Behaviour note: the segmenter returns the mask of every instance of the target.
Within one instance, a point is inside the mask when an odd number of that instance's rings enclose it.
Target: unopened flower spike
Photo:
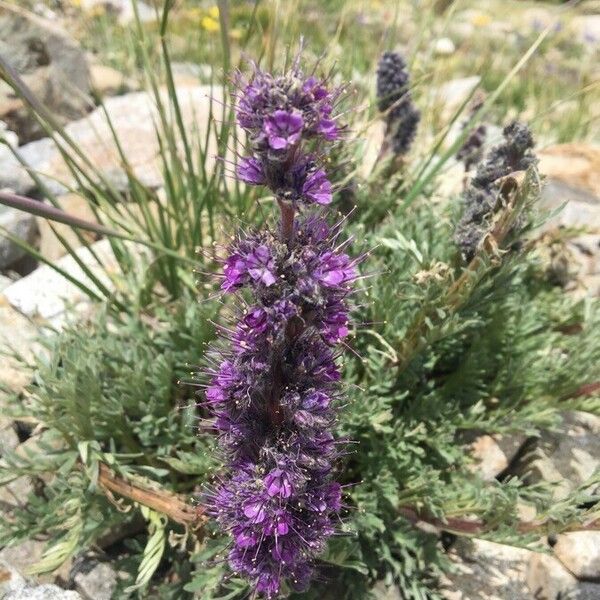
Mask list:
[[[493,148],[485,159],[479,163],[474,177],[464,194],[464,210],[463,215],[456,228],[455,239],[464,260],[468,262],[473,259],[481,241],[489,229],[491,219],[497,208],[498,188],[499,180],[513,172],[525,170],[538,161],[533,151],[534,143],[533,137],[527,125],[515,121],[506,126],[503,131],[504,139],[503,143]]]
[[[385,114],[386,126],[386,138],[391,146],[393,153],[400,156],[404,155],[408,152],[416,134],[417,127],[420,120],[420,113],[413,103],[409,87],[409,75],[406,63],[400,54],[396,52],[384,52],[378,63],[376,90],[379,111]]]
[[[256,68],[248,81],[241,81],[237,96],[237,122],[247,135],[248,154],[240,161],[237,176],[249,185],[264,185],[272,192],[279,206],[279,227],[239,233],[229,247],[223,268],[221,290],[238,298],[238,321],[220,333],[228,335],[211,353],[215,367],[206,370],[210,380],[204,399],[212,414],[225,466],[205,498],[210,513],[232,540],[228,559],[232,571],[247,579],[258,596],[271,600],[287,589],[305,590],[311,578],[315,559],[325,548],[328,538],[335,534],[341,508],[341,486],[334,479],[334,466],[340,453],[333,432],[341,396],[339,367],[335,364],[341,341],[350,332],[347,301],[357,275],[356,261],[343,252],[338,227],[331,227],[313,205],[327,206],[332,200],[332,185],[320,159],[327,147],[340,138],[342,130],[335,108],[340,93],[315,75],[305,76],[296,61],[290,71],[277,76]]]

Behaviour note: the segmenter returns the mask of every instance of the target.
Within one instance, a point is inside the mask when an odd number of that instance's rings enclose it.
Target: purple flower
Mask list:
[[[297,111],[291,111],[277,110],[266,120],[265,129],[270,147],[275,150],[283,150],[295,144],[299,141],[302,132],[303,124],[302,114]]]
[[[237,174],[240,179],[241,180],[251,185],[260,185],[265,183],[265,177],[262,165],[256,158],[249,157],[241,159],[237,170]]]
[[[324,205],[329,204],[332,200],[332,186],[327,178],[325,173],[322,169],[318,169],[307,177],[304,182],[302,189],[302,195],[315,203]]]
[[[278,496],[282,498],[288,498],[291,496],[293,489],[290,477],[288,474],[280,469],[276,469],[265,477],[264,482],[267,493],[271,496]]]
[[[270,286],[275,283],[276,279],[275,275],[273,273],[274,263],[271,257],[268,246],[262,245],[256,248],[253,253],[248,256],[246,260],[249,275],[256,281],[262,281],[266,286]]]

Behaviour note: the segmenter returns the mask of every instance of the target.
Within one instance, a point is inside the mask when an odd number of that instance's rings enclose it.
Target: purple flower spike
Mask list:
[[[268,118],[265,125],[265,129],[270,147],[275,150],[283,150],[295,144],[299,141],[302,132],[303,124],[302,114],[297,111],[290,112],[282,110],[274,111],[272,116]]]
[[[258,71],[237,98],[237,122],[248,134],[249,157],[240,159],[237,176],[249,185],[266,185],[276,197],[282,214],[279,227],[237,234],[224,261],[222,289],[238,298],[238,322],[219,331],[227,339],[213,348],[211,364],[220,364],[206,370],[209,380],[205,395],[225,464],[214,487],[204,496],[208,511],[231,537],[229,565],[235,573],[251,582],[253,597],[275,600],[284,589],[305,590],[312,576],[315,558],[326,549],[327,539],[335,533],[341,509],[341,487],[332,477],[339,450],[332,432],[342,396],[336,346],[350,331],[347,300],[357,276],[355,262],[340,250],[339,227],[331,228],[326,220],[307,207],[332,203],[332,185],[319,161],[321,144],[329,143],[341,135],[333,113],[337,92],[330,91],[323,80],[304,76],[297,68],[278,77]],[[300,203],[306,205],[303,216],[296,214]]]

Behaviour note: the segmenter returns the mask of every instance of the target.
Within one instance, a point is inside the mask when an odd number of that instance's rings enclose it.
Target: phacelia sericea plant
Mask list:
[[[255,67],[249,79],[237,77],[237,123],[247,134],[249,154],[238,162],[237,177],[250,185],[265,185],[272,193],[279,207],[278,226],[238,233],[228,247],[222,274],[222,292],[236,296],[237,316],[234,325],[220,328],[221,341],[212,347],[206,402],[211,412],[225,464],[206,495],[207,511],[231,537],[228,559],[232,571],[248,580],[257,595],[271,600],[289,589],[303,590],[313,575],[315,558],[325,549],[328,538],[340,529],[341,485],[335,481],[333,469],[342,451],[332,432],[341,398],[339,358],[341,342],[348,333],[348,298],[357,275],[357,261],[343,252],[348,242],[341,241],[341,222],[330,227],[321,207],[332,202],[332,185],[322,165],[325,148],[342,137],[343,131],[335,115],[341,91],[330,86],[328,80],[303,74],[297,60],[289,71],[275,76]]]

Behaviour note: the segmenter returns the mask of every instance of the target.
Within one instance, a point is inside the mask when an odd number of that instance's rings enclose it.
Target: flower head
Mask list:
[[[489,229],[489,225],[498,204],[498,181],[513,172],[525,170],[537,161],[533,150],[534,142],[532,134],[527,126],[518,122],[512,122],[503,129],[504,142],[492,149],[486,158],[479,163],[476,173],[464,195],[465,208],[462,217],[457,226],[455,234],[455,240],[460,249],[464,260],[469,261],[473,259],[481,241]]]

